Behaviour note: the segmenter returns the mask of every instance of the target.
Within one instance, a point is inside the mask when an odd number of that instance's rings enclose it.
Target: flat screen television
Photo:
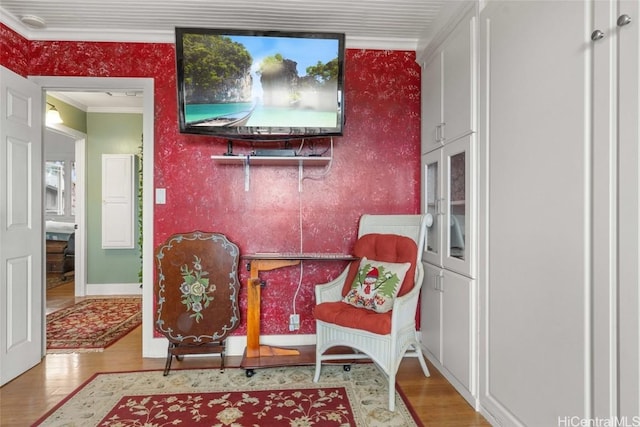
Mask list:
[[[344,75],[344,33],[256,31],[196,28],[176,28],[176,57],[180,132],[218,136],[230,139],[288,139],[342,135],[344,119],[343,85]]]

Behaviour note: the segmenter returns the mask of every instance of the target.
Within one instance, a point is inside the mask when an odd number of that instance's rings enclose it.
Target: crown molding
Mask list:
[[[0,22],[4,24],[11,29],[23,37],[30,40],[30,33],[28,28],[13,15],[8,12],[2,7],[0,5]]]
[[[379,38],[357,37],[346,37],[345,44],[346,48],[351,49],[361,49],[384,50],[401,50],[416,51],[418,40],[416,39],[385,39]]]
[[[452,2],[442,9],[436,21],[440,24],[431,28],[426,32],[422,34],[416,46],[417,60],[421,65],[428,63],[437,53],[439,48],[462,20],[466,18],[471,11],[477,12],[478,0],[463,0],[458,2]]]

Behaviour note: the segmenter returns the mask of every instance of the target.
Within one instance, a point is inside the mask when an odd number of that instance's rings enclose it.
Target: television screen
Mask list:
[[[176,28],[176,47],[179,118],[180,131],[184,133],[204,134],[239,139],[269,139],[341,135],[344,117],[343,96],[344,33],[311,33],[229,30],[194,28]]]

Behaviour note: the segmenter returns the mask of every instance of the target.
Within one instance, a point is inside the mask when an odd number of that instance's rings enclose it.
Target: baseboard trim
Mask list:
[[[280,347],[295,347],[316,344],[316,334],[296,335],[269,335],[261,336],[261,344]],[[246,336],[242,335],[232,336],[227,338],[226,347],[226,354],[230,356],[243,356],[246,346]],[[142,357],[157,358],[165,358],[167,354],[168,340],[165,338],[154,338],[153,342],[148,348],[148,352]]]
[[[422,348],[424,356],[429,360],[436,370],[438,370],[468,403],[477,411],[479,410],[479,400],[467,389],[465,385],[458,380],[450,371],[443,366],[434,354],[432,354],[423,344]]]
[[[86,296],[103,296],[114,295],[112,296],[121,295],[142,295],[142,289],[139,283],[114,283],[110,284],[86,284]]]

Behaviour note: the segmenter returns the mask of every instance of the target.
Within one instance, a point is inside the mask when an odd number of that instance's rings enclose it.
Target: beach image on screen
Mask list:
[[[184,34],[183,39],[183,100],[185,121],[188,126],[197,127],[258,127],[321,128],[334,128],[339,125],[340,110],[339,65],[339,43],[337,39],[240,35],[200,34]]]

